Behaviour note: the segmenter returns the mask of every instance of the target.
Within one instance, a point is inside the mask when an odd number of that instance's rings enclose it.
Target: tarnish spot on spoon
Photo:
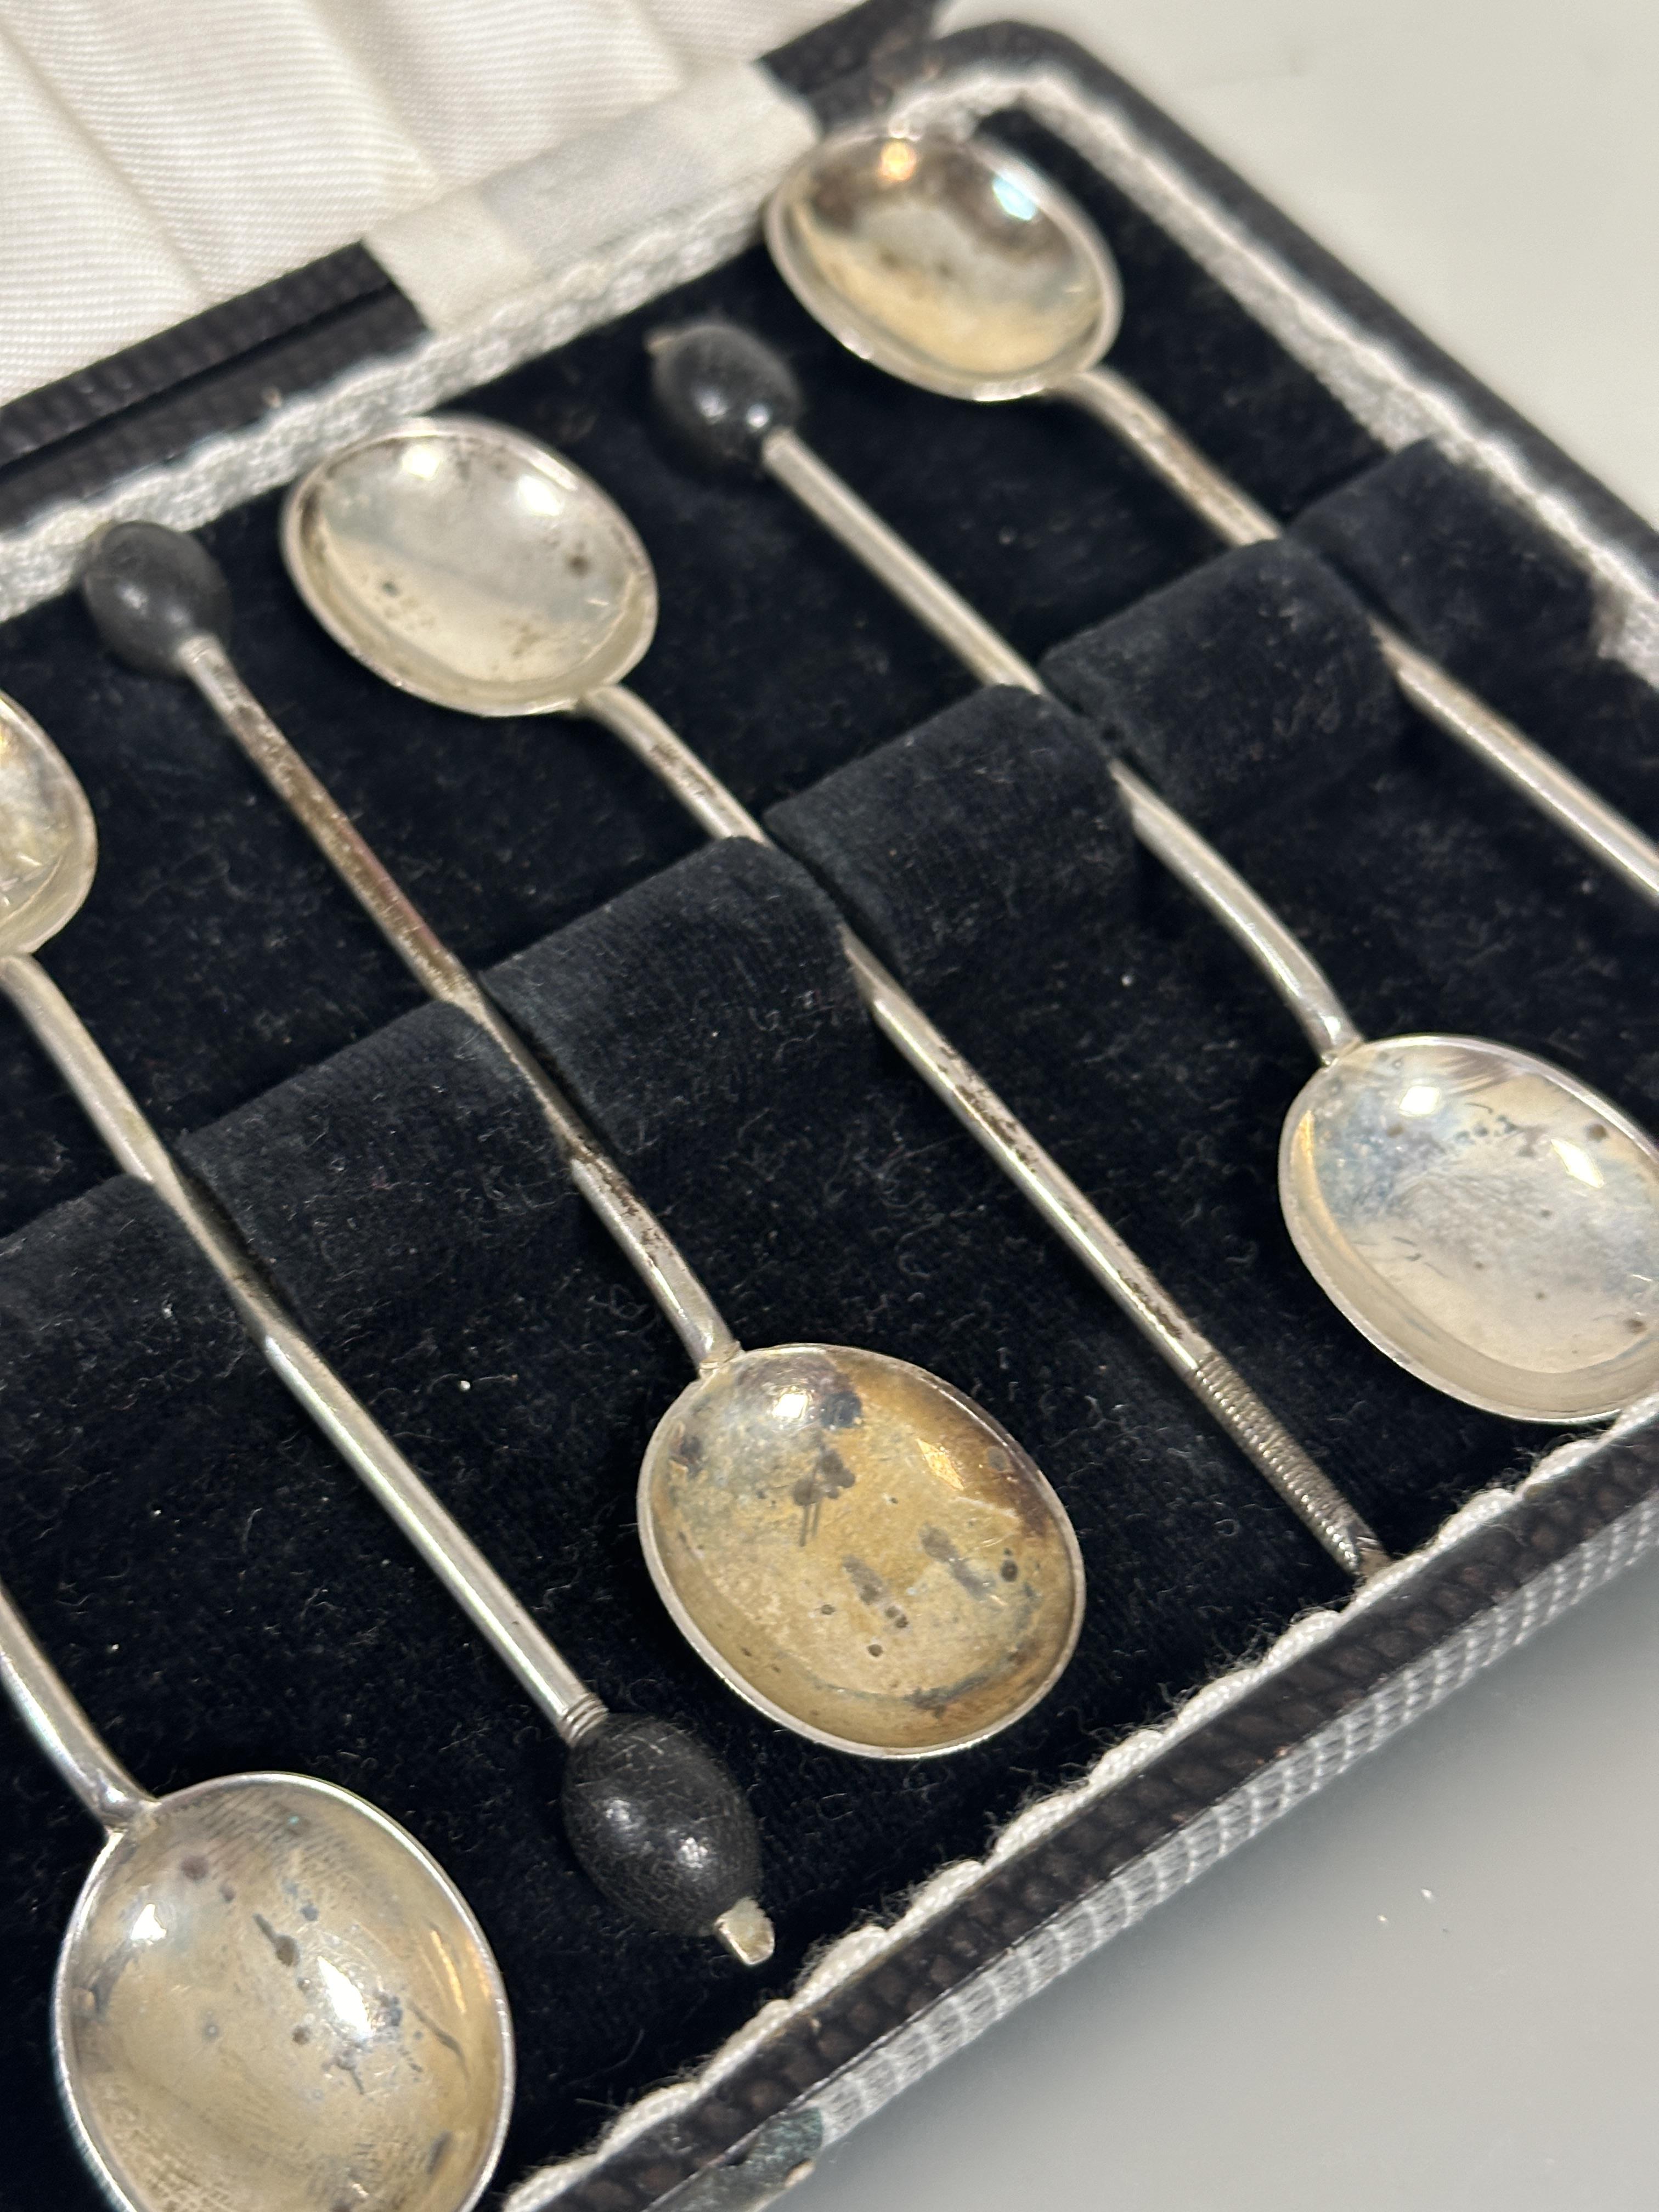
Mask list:
[[[893,137],[877,125],[838,134],[807,154],[777,188],[766,215],[767,240],[781,272],[808,310],[853,351],[912,383],[957,398],[995,400],[1030,396],[1096,362],[1115,333],[1122,304],[1116,273],[1092,226],[1065,194],[1011,153],[981,137]]]
[[[0,693],[0,954],[31,953],[50,939],[79,908],[92,882],[96,863],[96,834],[89,808],[77,781],[43,731],[11,700]]]
[[[745,1353],[694,1384],[663,1419],[646,1455],[640,1488],[641,1536],[656,1585],[692,1642],[745,1698],[809,1735],[873,1756],[912,1756],[957,1748],[1003,1727],[1045,1692],[1070,1655],[1080,1616],[1083,1575],[1070,1525],[1048,1484],[1012,1438],[962,1395],[908,1364],[848,1347],[793,1346]]]
[[[1426,1036],[1380,1041],[1350,1049],[1310,1081],[1287,1115],[1280,1152],[1280,1193],[1292,1240],[1316,1280],[1361,1331],[1413,1373],[1467,1402],[1517,1418],[1571,1422],[1610,1413],[1659,1383],[1659,1150],[1640,1128],[1577,1079],[1525,1053],[1479,1040]]]
[[[164,1798],[107,1845],[88,1883],[64,1942],[55,2013],[60,2071],[72,2115],[94,2163],[129,2202],[183,2212],[274,2212],[297,2205],[398,2204],[406,2212],[458,2212],[476,2202],[498,2150],[511,2085],[511,2046],[498,1978],[480,1935],[441,1872],[392,1824],[346,1793],[297,1776],[239,1776]],[[302,1947],[283,1927],[298,1894],[319,1908]],[[418,2006],[432,2027],[419,2059],[411,2047],[410,2008]],[[88,2004],[94,1960],[104,1965],[102,2003]],[[227,1907],[221,1881],[240,1900]]]

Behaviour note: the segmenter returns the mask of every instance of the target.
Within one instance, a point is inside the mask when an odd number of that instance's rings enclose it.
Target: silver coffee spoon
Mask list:
[[[0,1587],[0,1681],[27,1728],[108,1838],[83,1886],[60,1948],[53,1994],[52,2039],[58,2087],[79,2148],[106,2194],[125,2212],[295,2212],[295,2208],[396,2203],[411,2212],[467,2212],[495,2169],[511,2112],[514,2050],[506,1993],[487,1941],[463,1898],[435,1861],[404,1831],[365,1800],[308,1776],[251,1772],[207,1781],[157,1800],[143,1792],[104,1745]]]
[[[1120,760],[1111,769],[1138,837],[1218,919],[1261,969],[1302,1025],[1322,1064],[1287,1116],[1280,1152],[1280,1195],[1291,1238],[1316,1279],[1361,1333],[1417,1376],[1464,1402],[1520,1419],[1576,1423],[1610,1414],[1659,1384],[1659,1149],[1643,1130],[1585,1085],[1535,1057],[1485,1040],[1429,1036],[1365,1042],[1310,953],[1219,854]],[[653,392],[676,436],[708,465],[766,470],[795,490],[810,470],[809,511],[983,682],[1044,691],[1038,674],[798,438],[802,396],[786,363],[746,331],[707,323],[653,338]]]
[[[561,1802],[566,1832],[576,1857],[600,1888],[645,1924],[674,1934],[713,1933],[745,1964],[760,1965],[772,1952],[772,1928],[752,1896],[759,1876],[759,1838],[748,1802],[724,1767],[690,1731],[652,1717],[611,1714],[579,1678],[476,1547],[281,1306],[221,1215],[182,1173],[61,992],[31,956],[77,913],[94,879],[96,827],[79,781],[38,724],[0,693],[0,988],[40,1042],[125,1170],[148,1183],[179,1219],[215,1270],[267,1363],[376,1498],[569,1747]]]
[[[1112,433],[1231,546],[1279,537],[1280,526],[1204,457],[1143,392],[1102,361],[1120,329],[1123,295],[1105,242],[1084,210],[1040,172],[988,137],[906,132],[874,123],[836,132],[805,155],[778,185],[765,211],[766,238],[777,269],[808,312],[856,356],[916,386],[961,400],[1059,399],[1076,406]],[[1659,845],[1386,623],[1372,618],[1372,632],[1405,696],[1627,883],[1659,903]],[[823,495],[811,459],[780,441],[766,465],[809,505]]]
[[[626,519],[593,482],[549,449],[501,424],[457,416],[406,424],[331,456],[295,486],[284,518],[283,551],[299,591],[330,633],[389,682],[441,705],[483,715],[577,710],[615,732],[711,835],[769,842],[760,826],[653,711],[620,683],[650,647],[656,621],[657,586],[647,554]],[[878,1025],[1059,1233],[1338,1560],[1360,1576],[1387,1562],[1371,1531],[1046,1152],[850,931],[842,939],[856,982]]]
[[[913,1364],[866,1350],[809,1343],[743,1351],[690,1267],[477,982],[440,940],[238,678],[222,643],[230,613],[224,577],[197,540],[153,525],[117,525],[95,543],[82,578],[87,602],[107,644],[137,666],[193,680],[430,995],[460,1007],[495,1040],[532,1089],[575,1182],[678,1331],[699,1373],[659,1422],[645,1453],[639,1486],[640,1539],[655,1585],[680,1630],[728,1685],[782,1726],[841,1750],[884,1759],[945,1753],[989,1737],[1034,1707],[1069,1661],[1082,1620],[1083,1563],[1065,1510],[1031,1458],[973,1401]],[[288,538],[331,592],[390,610],[390,635],[415,666],[501,682],[503,713],[543,696],[553,665],[603,684],[617,605],[627,619],[651,598],[648,579],[629,582],[611,533],[584,517],[560,548],[560,619],[546,625],[537,597],[547,532],[570,511],[568,471],[504,470],[494,447],[422,425],[380,466],[307,494],[290,510]],[[463,526],[458,538],[446,496],[459,493]],[[627,694],[602,695],[624,716]]]

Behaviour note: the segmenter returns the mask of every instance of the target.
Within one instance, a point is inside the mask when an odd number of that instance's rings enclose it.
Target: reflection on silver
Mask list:
[[[275,1774],[234,1775],[154,1800],[115,1761],[0,1588],[0,1685],[52,1763],[108,1833],[63,1937],[53,1994],[53,2046],[60,2093],[82,2152],[112,2203],[131,2212],[331,2212],[342,2203],[398,2204],[410,2212],[467,2212],[496,2165],[510,2111],[514,2074],[513,2033],[501,1980],[483,1932],[443,1869],[404,1832],[365,1801],[309,1777]]]
[[[1328,1295],[1368,1337],[1411,1371],[1472,1403],[1515,1418],[1579,1420],[1611,1413],[1659,1383],[1659,1147],[1589,1088],[1531,1055],[1475,1039],[1421,1036],[1357,1046],[1316,1074],[1290,1109],[1280,1143],[1280,1195],[1297,1249]]]
[[[495,2167],[511,2105],[512,2045],[504,1990],[482,1931],[444,1873],[406,1833],[361,1800],[307,1777],[228,1777],[154,1802],[107,1844],[88,1880],[63,1942],[54,1992],[54,2039],[60,2086],[82,2150],[115,2201],[138,2212],[330,2212],[340,2203],[397,2203],[410,2212],[461,2212],[476,2203]]]
[[[451,704],[459,684],[472,713],[501,717],[574,705],[586,692],[625,676],[655,623],[655,584],[635,533],[615,508],[596,507],[582,474],[531,441],[505,441],[495,426],[457,416],[412,423],[337,455],[301,481],[284,510],[283,541],[290,571],[319,622],[350,651],[373,635],[378,673],[415,696]]]
[[[953,398],[992,400],[1034,395],[1096,362],[1115,337],[1121,308],[1116,274],[1086,218],[1032,169],[1003,148],[938,137],[895,137],[873,125],[834,137],[799,163],[775,191],[766,213],[768,242],[781,271],[810,311],[852,350],[912,382]]]
[[[752,1351],[699,1378],[664,1416],[644,1456],[638,1512],[647,1564],[660,1595],[690,1641],[740,1695],[798,1732],[844,1751],[880,1757],[931,1756],[963,1748],[1007,1725],[1045,1696],[1070,1660],[1082,1620],[1083,1565],[1068,1518],[1048,1482],[1013,1439],[970,1401],[916,1366],[864,1350],[808,1345]]]
[[[1249,953],[1295,1017],[1326,1067],[1291,1111],[1301,1136],[1282,1153],[1281,1191],[1302,1256],[1340,1308],[1376,1345],[1427,1382],[1464,1401],[1523,1418],[1575,1422],[1618,1409],[1659,1382],[1659,1350],[1624,1294],[1612,1292],[1613,1334],[1588,1338],[1565,1302],[1536,1295],[1540,1254],[1499,1208],[1488,1259],[1466,1267],[1455,1249],[1419,1265],[1387,1265],[1361,1228],[1372,1200],[1346,1188],[1326,1218],[1310,1194],[1341,1184],[1341,1147],[1351,1141],[1368,1147],[1371,1163],[1417,1126],[1400,1102],[1434,1113],[1443,1071],[1425,1063],[1417,1082],[1396,1084],[1385,1128],[1364,1136],[1340,1115],[1304,1114],[1307,1102],[1347,1097],[1348,1074],[1405,1040],[1369,1048],[1319,963],[1216,849],[1119,760],[1112,769],[1136,834]],[[981,680],[1043,690],[1036,672],[790,430],[775,430],[764,441],[763,465]],[[1550,1212],[1548,1266],[1581,1289],[1607,1276],[1609,1239],[1644,1280],[1659,1273],[1659,1153],[1648,1138],[1598,1097],[1541,1062],[1526,1061],[1555,1100],[1547,1118],[1570,1146],[1581,1107],[1625,1134],[1641,1164],[1620,1182],[1620,1214],[1610,1192],[1600,1193],[1593,1218],[1583,1204]],[[1497,1359],[1469,1310],[1481,1297],[1498,1328],[1521,1294],[1562,1321],[1553,1353],[1526,1375]],[[1424,1243],[1442,1178],[1454,1210],[1462,1157],[1452,1146],[1420,1166],[1408,1237]],[[1541,1209],[1565,1161],[1529,1154]],[[1461,1040],[1463,1053],[1486,1055],[1487,1073],[1520,1059],[1499,1046]],[[1450,1270],[1462,1287],[1450,1301],[1435,1288],[1437,1275]],[[1239,1436],[1229,1398],[1218,1415]]]
[[[55,750],[42,750],[32,739],[33,726],[0,699],[0,942],[5,950],[30,954],[53,936],[82,904],[96,869],[97,842],[93,816],[77,781],[68,776]]]
[[[758,828],[619,680],[650,644],[657,610],[655,580],[638,537],[599,488],[554,453],[502,426],[447,416],[414,422],[352,447],[314,468],[291,493],[283,520],[283,550],[301,594],[340,641],[388,681],[459,711],[497,714],[584,708],[623,736],[716,834],[759,836]],[[702,1522],[709,1572],[677,1577],[693,1492],[641,1477],[641,1540],[676,1621],[726,1680],[787,1726],[872,1756],[949,1749],[1008,1725],[1053,1683],[1069,1653],[1082,1603],[1082,1562],[1064,1512],[1030,1462],[1020,1459],[1056,1518],[1052,1595],[1070,1630],[1033,1675],[1023,1632],[988,1614],[979,1621],[981,1691],[968,1722],[965,1690],[949,1720],[896,1735],[878,1701],[844,1700],[827,1725],[809,1687],[785,1677],[793,1656],[793,1630],[770,1614],[772,1588],[752,1567],[765,1550],[769,1480],[780,1462],[778,1423],[769,1418],[726,1436],[720,1522]],[[616,1168],[587,1137],[537,1062],[437,940],[328,796],[239,685],[214,641],[217,667],[205,682],[199,659],[189,670],[428,989],[472,1012],[515,1058],[560,1133],[572,1173],[678,1328],[701,1371],[692,1391],[718,1403],[782,1355],[740,1350],[695,1275]],[[860,1435],[925,1460],[965,1418],[989,1421],[945,1383],[876,1354],[793,1346],[790,1358],[845,1358],[905,1381],[902,1437],[891,1418]],[[411,447],[443,454],[433,474],[411,489],[399,462]]]

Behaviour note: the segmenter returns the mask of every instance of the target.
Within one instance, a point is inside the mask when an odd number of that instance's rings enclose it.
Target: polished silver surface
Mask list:
[[[33,722],[0,693],[0,954],[29,955],[55,935],[81,908],[94,878],[97,863],[97,833],[89,805],[66,762]]]
[[[1046,1697],[1070,1661],[1082,1622],[1084,1571],[1073,1530],[1060,1501],[1029,1455],[973,1401],[913,1364],[849,1346],[793,1344],[748,1352],[694,1382],[661,1419],[643,1458],[638,1517],[648,1568],[667,1608],[695,1648],[759,1710],[811,1740],[866,1757],[915,1758],[955,1753],[999,1732]]]
[[[860,124],[832,134],[806,153],[778,185],[766,211],[765,234],[778,270],[805,307],[849,349],[906,381],[947,396],[981,402],[1043,396],[1073,404],[1110,431],[1231,547],[1279,537],[1280,525],[1203,455],[1157,404],[1120,374],[1100,364],[1121,320],[1122,293],[1110,254],[1087,214],[1048,179],[986,136],[890,132],[882,125]],[[1635,890],[1659,903],[1659,845],[1484,702],[1380,621],[1371,623],[1378,644],[1407,698]]]
[[[794,167],[774,192],[764,216],[768,245],[782,274],[811,312],[850,349],[878,366],[947,397],[1000,400],[1037,394],[1099,358],[1115,337],[1122,304],[1115,271],[1087,216],[1036,171],[1002,148],[990,156],[981,141],[890,133],[883,125],[863,125],[826,138]]]
[[[844,939],[856,981],[878,1026],[1040,1212],[1346,1571],[1364,1577],[1385,1558],[1374,1534],[1238,1377],[1220,1395],[1194,1379],[1225,1363],[1073,1182],[850,932]],[[767,439],[767,466],[790,470],[807,503],[821,498],[827,525],[875,533],[925,600],[923,619],[950,627],[951,642],[983,653],[975,668],[984,679],[1041,688],[1036,675],[787,431]],[[623,740],[712,836],[765,839],[759,825],[645,702],[612,681],[587,694],[580,705]],[[396,489],[379,502],[381,536],[421,545],[433,590],[461,559],[474,527],[470,495],[444,490],[459,481],[459,470],[410,477],[401,468],[404,434],[390,434],[380,469],[371,467],[372,440],[342,456],[349,479],[384,472]],[[568,491],[580,487],[595,515],[580,517],[573,503],[562,510],[583,544],[599,539],[633,547],[644,574],[625,590],[632,626],[611,632],[621,659],[624,635],[636,659],[648,643],[656,591],[643,549],[599,487],[517,432],[462,417],[456,436],[475,457],[487,435],[499,437],[500,456],[489,477],[498,484],[520,469],[539,482],[543,462],[552,459]],[[339,640],[383,675],[401,665],[373,592],[364,599],[305,568],[332,541],[321,527],[332,463],[324,463],[295,489],[289,513],[313,518],[309,533],[289,522],[283,544],[309,605],[332,607]],[[533,519],[523,525],[529,547],[522,562],[498,551],[494,559],[516,576],[514,608],[533,608],[535,560],[545,564],[550,606],[537,655],[547,678],[546,705],[556,708],[568,692],[550,651],[568,594],[562,544]],[[432,659],[423,670],[424,696],[465,711],[477,708],[481,684],[474,656],[445,684]],[[453,548],[447,550],[432,512],[456,495],[462,511]],[[494,501],[496,525],[534,514],[534,502]],[[416,442],[430,442],[447,417],[410,426]],[[403,531],[391,515],[403,501],[422,507]],[[405,581],[420,571],[412,560],[399,567]]]
[[[1428,1125],[1376,1101],[1361,1070],[1379,1080],[1423,1040],[1366,1042],[1313,955],[1212,845],[1120,761],[1112,769],[1137,836],[1249,952],[1297,1021],[1324,1066],[1292,1107],[1280,1153],[1280,1197],[1297,1249],[1335,1304],[1371,1342],[1425,1382],[1467,1403],[1516,1418],[1573,1423],[1616,1412],[1659,1384],[1659,1147],[1609,1103],[1560,1071],[1499,1045],[1459,1039],[1458,1109],[1436,1123],[1443,1140],[1427,1143]],[[1036,672],[789,429],[765,439],[763,464],[980,679],[1042,690]],[[1206,1401],[1255,1459],[1225,1391]],[[1583,1127],[1601,1127],[1607,1149],[1583,1151]]]
[[[54,1989],[52,2040],[60,2094],[82,2155],[113,2203],[129,2212],[337,2212],[339,2204],[399,2203],[411,2212],[466,2212],[489,2184],[511,2114],[514,2051],[505,1990],[484,1935],[447,1875],[412,1838],[368,1803],[337,1787],[300,1775],[246,1774],[207,1782],[157,1801],[143,1793],[107,1750],[0,1587],[0,1683],[37,1741],[108,1834],[63,1937]]]
[[[625,677],[650,642],[656,620],[655,581],[642,546],[620,511],[593,495],[590,479],[546,447],[492,422],[448,415],[410,422],[331,455],[298,483],[283,507],[281,542],[289,573],[311,611],[340,643],[370,663],[386,680],[419,696],[484,715],[507,716],[573,707],[588,692]]]
[[[1363,1333],[1411,1372],[1472,1404],[1522,1420],[1583,1421],[1611,1414],[1659,1386],[1659,1146],[1590,1087],[1534,1055],[1479,1039],[1425,1035],[1355,1044],[1320,1071],[1293,1103],[1280,1138],[1279,1187],[1286,1222],[1299,1254],[1328,1296]]]

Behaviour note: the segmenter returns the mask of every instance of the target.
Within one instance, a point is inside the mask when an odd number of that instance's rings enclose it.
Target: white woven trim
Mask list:
[[[1650,1498],[1385,1682],[1368,1698],[1190,1823],[1181,1833],[1092,1891],[811,2094],[828,2144],[1007,2013],[1444,1698],[1466,1680],[1659,1542],[1659,1498]],[[927,1881],[893,1923],[860,1927],[836,1942],[805,1973],[789,1997],[768,2002],[695,2074],[647,2094],[617,2118],[591,2152],[533,2172],[506,2199],[506,2212],[544,2212],[642,2134],[689,2111],[769,2041],[882,1958],[899,1949],[996,1869],[1140,1771],[1183,1739],[1331,1638],[1338,1628],[1416,1581],[1449,1552],[1562,1480],[1594,1452],[1659,1421],[1659,1393],[1624,1413],[1611,1429],[1558,1446],[1516,1486],[1484,1491],[1447,1520],[1427,1547],[1394,1565],[1339,1607],[1313,1610],[1291,1624],[1259,1662],[1233,1670],[1194,1693],[1163,1726],[1139,1729],[1108,1750],[1078,1783],[1036,1801],[1006,1825],[984,1860],[955,1863]]]
[[[99,498],[56,507],[0,544],[0,620],[52,595],[70,584],[81,549],[96,531],[114,520],[148,519],[188,529],[287,481],[333,449],[490,380],[720,264],[754,241],[762,203],[779,178],[817,134],[811,112],[755,67],[756,110],[772,118],[746,142],[756,161],[700,209],[672,208],[462,327],[425,338],[404,353],[372,361],[283,405],[257,426],[205,440],[182,459],[126,477]]]
[[[916,90],[895,108],[895,118],[965,131],[997,110],[1019,105],[1076,149],[1171,236],[1391,452],[1425,436],[1519,500],[1594,576],[1602,609],[1601,650],[1651,683],[1659,684],[1659,588],[1628,552],[1607,538],[1572,498],[1547,485],[1514,444],[1480,426],[1460,396],[1412,367],[1393,346],[1370,335],[1255,237],[1111,101],[1083,88],[1054,64],[1017,68],[975,67]]]

